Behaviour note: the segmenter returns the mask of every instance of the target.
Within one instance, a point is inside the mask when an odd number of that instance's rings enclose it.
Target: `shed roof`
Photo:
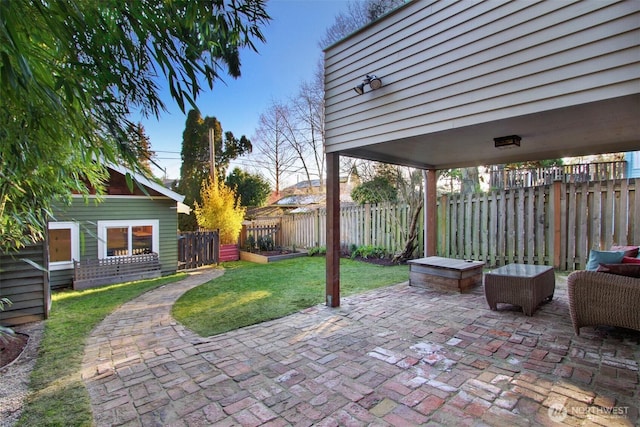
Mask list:
[[[107,167],[123,175],[130,174],[136,182],[145,186],[169,198],[174,200],[179,203],[183,203],[185,196],[177,193],[167,188],[160,184],[150,180],[144,176],[129,169],[123,166],[109,163]]]

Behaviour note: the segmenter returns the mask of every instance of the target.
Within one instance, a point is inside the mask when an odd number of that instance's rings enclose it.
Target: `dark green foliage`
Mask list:
[[[202,205],[201,193],[203,184],[208,178],[211,172],[209,129],[214,129],[215,172],[219,180],[223,181],[230,161],[246,153],[250,153],[252,149],[251,143],[244,135],[239,139],[235,138],[232,132],[224,132],[224,140],[221,123],[214,117],[202,117],[199,111],[190,109],[186,120],[181,153],[182,161],[180,180],[176,190],[185,197],[184,203],[192,207],[197,203]],[[179,229],[183,231],[193,231],[198,229],[198,224],[193,211],[190,215],[179,215]]]
[[[50,0],[4,1],[0,2],[0,248],[9,250],[42,238],[54,203],[69,203],[73,193],[88,195],[90,186],[99,193],[103,190],[106,174],[103,162],[122,164],[142,172],[136,153],[128,142],[129,115],[132,110],[158,117],[165,107],[161,98],[161,87],[168,87],[170,94],[184,112],[187,104],[194,105],[197,97],[224,73],[237,78],[240,74],[239,50],[244,47],[256,50],[253,42],[264,40],[260,27],[268,22],[264,0],[159,2],[155,0],[118,1]]]
[[[326,247],[322,246],[323,247],[315,247],[309,248],[307,252],[308,254],[308,256],[321,255],[326,255]]]
[[[0,344],[6,343],[15,333],[13,329],[0,325]],[[2,297],[0,300],[0,311],[5,311],[5,304],[8,308],[14,303],[7,298]]]
[[[384,248],[371,245],[365,245],[358,247],[352,251],[351,256],[352,259],[359,257],[366,259],[371,258],[384,258],[388,255],[386,250]]]
[[[256,243],[255,239],[253,235],[249,235],[246,240],[245,243],[245,249],[249,252],[253,252],[256,248]]]
[[[546,160],[533,161],[510,163],[505,165],[505,169],[525,169],[546,168],[550,168],[563,165],[563,159],[550,159]]]
[[[256,207],[263,206],[271,192],[271,188],[269,182],[260,175],[256,174],[251,174],[236,167],[226,179],[226,185],[234,190],[242,206],[252,206]]]
[[[396,188],[390,180],[385,176],[377,175],[370,181],[365,182],[354,188],[351,193],[352,199],[359,204],[371,203],[373,204],[387,202],[396,202],[398,198],[398,193]]]
[[[271,236],[260,236],[259,238],[258,236],[257,244],[260,251],[272,251],[276,248],[275,247],[273,240]]]

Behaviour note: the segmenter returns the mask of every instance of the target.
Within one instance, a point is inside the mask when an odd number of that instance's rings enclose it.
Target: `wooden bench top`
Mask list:
[[[431,256],[432,257],[421,258],[408,261],[408,264],[418,265],[451,270],[463,271],[473,269],[484,266],[485,263],[481,261],[471,261],[441,257]]]

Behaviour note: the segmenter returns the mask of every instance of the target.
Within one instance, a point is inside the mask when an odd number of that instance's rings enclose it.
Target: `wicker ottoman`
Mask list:
[[[497,303],[506,303],[522,307],[524,314],[531,316],[539,304],[545,300],[552,300],[555,288],[555,275],[552,267],[548,266],[521,264],[510,264],[494,270],[485,274],[484,283],[485,296],[491,310],[497,310]]]

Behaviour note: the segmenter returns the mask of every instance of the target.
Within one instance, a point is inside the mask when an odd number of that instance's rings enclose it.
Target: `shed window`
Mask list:
[[[107,249],[107,256],[125,256],[129,255],[129,227],[109,227],[106,229],[107,235],[107,239],[106,243]]]
[[[53,262],[69,261],[72,259],[71,236],[71,229],[55,229],[53,230],[49,230],[49,251],[50,261]]]
[[[79,259],[78,224],[74,222],[50,222],[48,226],[48,239],[49,261],[49,267],[53,270],[68,269],[73,268],[73,261]]]
[[[98,248],[99,258],[125,256],[137,255],[151,253],[158,253],[159,249],[159,224],[158,220],[134,220],[130,221],[98,221]]]

